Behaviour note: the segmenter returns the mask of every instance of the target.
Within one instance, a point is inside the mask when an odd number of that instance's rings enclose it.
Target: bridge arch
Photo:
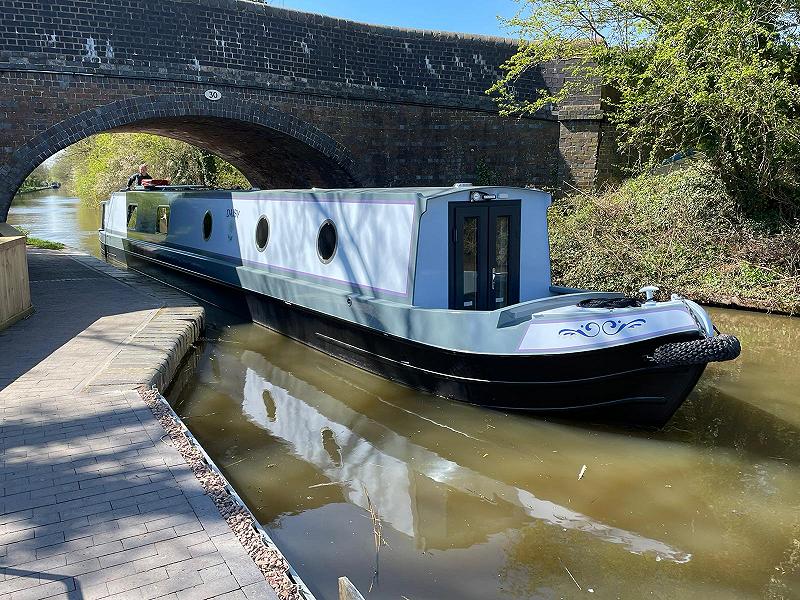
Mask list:
[[[28,174],[45,160],[57,152],[91,135],[108,132],[127,132],[150,133],[182,140],[220,156],[238,168],[254,186],[267,188],[344,187],[358,185],[353,160],[347,148],[313,125],[288,113],[234,96],[226,96],[214,102],[196,94],[134,96],[84,111],[58,122],[17,149],[2,170],[6,171],[0,182],[0,222],[5,221],[14,195]]]

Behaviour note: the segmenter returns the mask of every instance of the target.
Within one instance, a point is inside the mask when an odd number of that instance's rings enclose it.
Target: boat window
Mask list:
[[[268,218],[262,215],[257,224],[255,234],[256,246],[259,251],[263,251],[266,249],[269,239],[270,228]]]
[[[157,217],[156,232],[160,234],[167,234],[169,226],[170,206],[157,206]]]
[[[338,242],[337,233],[334,223],[330,220],[326,220],[321,226],[318,233],[317,245],[317,249],[320,260],[324,263],[329,263],[334,257],[337,247]]]
[[[104,231],[105,227],[106,213],[107,202],[104,201],[100,203],[100,220],[99,229]]]
[[[473,310],[477,310],[478,268],[478,217],[466,217],[463,222],[463,229],[462,233],[463,245],[463,296],[462,298],[463,308]]]
[[[510,221],[511,217],[508,215],[503,215],[495,217],[495,267],[492,268],[491,288],[493,291],[495,306],[489,308],[501,308],[508,305],[508,284],[509,258],[511,242],[510,233]]]
[[[137,218],[138,206],[135,204],[128,204],[127,209],[127,229],[132,230],[136,229],[137,222]]]
[[[206,211],[205,215],[204,215],[202,227],[203,227],[203,236],[206,241],[210,238],[212,231],[212,227],[213,223],[212,218],[210,211]]]

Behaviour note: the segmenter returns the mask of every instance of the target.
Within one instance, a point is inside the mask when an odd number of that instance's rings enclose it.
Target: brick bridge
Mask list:
[[[500,66],[515,50],[513,41],[497,38],[372,26],[240,0],[133,0],[123,3],[94,0],[0,0],[0,221],[5,221],[14,193],[27,175],[47,157],[87,136],[104,131],[156,133],[183,140],[221,156],[239,168],[256,187],[442,185],[488,178],[502,184],[554,186],[566,181],[587,188],[607,176],[610,135],[605,137],[598,93],[528,119],[501,118],[484,91],[498,78]],[[560,65],[547,64],[534,71],[518,89],[528,96],[543,88],[556,89],[565,79]],[[220,93],[217,101],[206,98],[209,89]]]

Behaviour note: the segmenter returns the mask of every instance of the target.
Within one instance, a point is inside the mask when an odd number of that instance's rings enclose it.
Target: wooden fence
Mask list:
[[[25,236],[0,237],[0,330],[3,330],[18,320],[29,316],[33,311],[31,300],[25,241]]]

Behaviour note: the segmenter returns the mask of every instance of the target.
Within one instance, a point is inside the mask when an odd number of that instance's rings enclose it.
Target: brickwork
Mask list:
[[[590,189],[594,186],[596,179],[596,160],[600,136],[600,130],[601,120],[561,120],[560,125],[560,131],[559,146],[561,150],[560,159],[559,182],[568,186],[572,185],[580,189]],[[586,156],[593,156],[595,160],[585,160]]]
[[[597,170],[595,186],[600,187],[608,185],[615,185],[621,182],[625,176],[625,168],[629,166],[628,160],[628,156],[620,153],[617,143],[616,131],[613,125],[606,121],[603,121],[600,126],[598,147],[597,164]]]
[[[484,91],[499,77],[499,66],[516,50],[513,42],[506,39],[371,26],[238,0],[137,0],[127,3],[67,0],[32,3],[21,0],[0,0],[0,220],[4,220],[11,194],[30,170],[51,154],[89,134],[110,129],[161,133],[189,141],[223,156],[242,169],[256,186],[321,186],[443,185],[475,179],[480,164],[505,184],[553,186],[573,172],[579,185],[592,185],[598,153],[587,138],[567,135],[559,119],[571,122],[566,131],[588,127],[598,119],[599,93],[577,98],[557,115],[545,110],[534,118],[501,119]],[[531,71],[517,89],[522,96],[563,85],[564,71],[558,64],[547,64]],[[210,87],[223,93],[216,103],[203,97]]]
[[[176,80],[254,85],[285,86],[294,91],[327,92],[337,96],[356,96],[492,109],[492,103],[482,94],[499,76],[498,66],[515,51],[515,42],[506,39],[368,25],[241,0],[134,0],[114,3],[91,0],[46,0],[37,4],[22,0],[0,0],[0,65],[61,71],[89,71],[101,76],[116,74]],[[544,68],[532,74],[520,88],[523,92],[558,82],[559,70]]]

